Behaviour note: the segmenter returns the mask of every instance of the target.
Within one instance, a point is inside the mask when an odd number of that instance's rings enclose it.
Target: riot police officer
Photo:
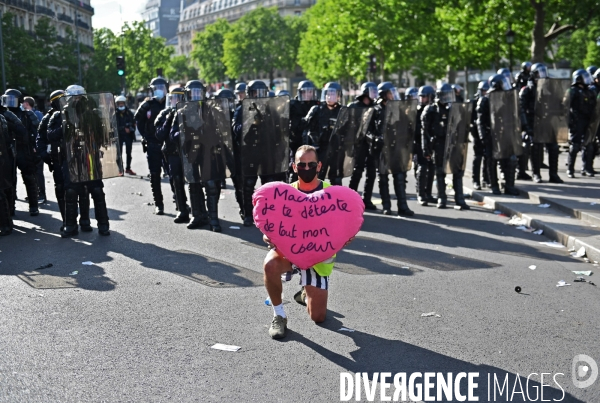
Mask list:
[[[16,166],[20,170],[27,194],[30,216],[36,216],[39,214],[38,203],[38,186],[36,178],[36,165],[39,159],[35,146],[35,141],[37,137],[37,129],[39,121],[36,115],[31,111],[24,111],[19,107],[24,98],[21,92],[15,89],[8,89],[2,97],[2,106],[12,114],[3,113],[9,126],[17,124],[11,121],[13,116],[16,116],[25,129],[23,135],[14,135],[16,146]],[[14,172],[13,181],[13,186],[16,190],[16,172]]]
[[[505,176],[505,193],[511,195],[518,195],[519,193],[514,185],[515,177],[515,172],[517,161],[514,155],[509,158],[504,158],[498,161],[493,158],[493,140],[491,130],[491,113],[489,95],[496,91],[507,91],[512,90],[512,85],[506,76],[501,74],[496,74],[489,79],[490,88],[487,94],[479,99],[477,106],[477,122],[479,134],[483,145],[485,157],[487,161],[486,168],[488,172],[488,176],[493,194],[501,194],[498,179],[497,166],[499,161],[502,170]]]
[[[480,98],[486,95],[486,94],[489,89],[489,85],[487,81],[481,81],[478,85],[478,89],[471,101],[472,105],[472,115],[471,119],[470,130],[473,141],[473,149],[474,155],[472,163],[472,174],[473,190],[481,190],[481,173],[482,169],[481,167],[484,156],[484,148],[479,133],[477,123],[477,104]],[[486,168],[484,164],[484,171]]]
[[[596,66],[592,65],[586,68],[586,71],[589,73],[590,77],[593,77],[596,72],[598,68]]]
[[[595,158],[598,151],[600,140],[600,126],[599,126],[596,133],[594,140],[592,142],[592,147],[588,148],[589,147],[584,148],[582,155],[582,161],[584,165],[584,169],[580,172],[584,176],[588,175],[587,174],[585,169],[585,165],[591,168],[590,173],[595,174],[596,173],[593,168]],[[594,93],[596,97],[598,103],[598,98],[600,95],[600,69],[596,69],[592,77],[593,83],[589,87]]]
[[[515,89],[516,85],[515,80],[509,68],[504,67],[497,70],[497,74],[499,74],[505,76],[513,89],[514,87]]]
[[[534,130],[535,107],[537,86],[537,80],[540,78],[548,78],[546,66],[541,63],[536,63],[531,68],[531,72],[527,86],[521,89],[519,95],[521,115],[521,122],[523,131],[531,138],[533,138]],[[544,144],[548,151],[549,157],[549,182],[554,183],[563,183],[562,179],[558,176],[558,160],[559,148],[557,143],[534,143],[532,144],[531,156],[533,167],[533,178],[536,183],[542,182],[540,171],[542,165]]]
[[[70,161],[66,158],[69,154],[67,150],[68,145],[65,141],[65,135],[63,131],[62,116],[60,111],[55,111],[49,121],[47,131],[47,138],[50,143],[60,143],[60,156],[58,157],[63,164],[55,169],[61,169],[64,182],[65,194],[65,217],[61,234],[64,239],[78,234],[77,218],[78,210],[78,197],[81,204],[88,191],[94,201],[94,208],[99,234],[103,236],[110,236],[109,225],[109,220],[102,180],[98,179],[85,182],[72,182],[70,178]],[[66,89],[64,94],[67,98],[67,104],[73,105],[72,109],[78,111],[79,116],[72,117],[93,127],[103,126],[96,113],[99,106],[86,97],[85,89],[78,85],[71,85]],[[88,139],[93,138],[97,133],[83,132],[83,136]],[[81,225],[83,231],[89,231],[88,226]],[[76,170],[86,170],[78,166]],[[87,166],[88,162],[79,162]]]
[[[418,100],[418,88],[414,87],[408,87],[405,91],[404,96],[405,100]]]
[[[290,182],[294,182],[298,180],[297,174],[293,171],[292,164],[294,161],[296,151],[303,143],[303,134],[305,130],[305,124],[303,119],[308,113],[312,107],[318,104],[318,98],[317,89],[311,81],[307,80],[303,80],[298,85],[296,97],[290,101],[290,168],[289,172],[290,176]]]
[[[464,102],[464,94],[463,96],[464,91],[463,87],[458,84],[452,84],[451,86],[455,93],[455,96],[456,102]]]
[[[321,95],[321,103],[312,107],[303,119],[304,124],[307,129],[303,136],[303,144],[315,146],[318,152],[318,160],[322,162],[322,168],[319,174],[319,179],[324,180],[331,164],[328,153],[329,143],[330,138],[341,107],[342,97],[342,87],[336,82],[327,82],[323,88]],[[333,185],[341,185],[341,178],[334,178],[332,168],[328,178]]]
[[[435,102],[427,106],[423,112],[421,119],[422,121],[422,134],[423,154],[426,159],[433,159],[435,166],[437,189],[437,208],[446,208],[447,201],[444,164],[444,153],[451,105],[456,101],[455,92],[449,84],[444,84],[437,89]],[[455,195],[455,202],[458,208],[463,209],[470,209],[464,200],[462,185],[462,172],[453,172],[453,184]]]
[[[531,72],[532,63],[531,65],[531,63],[527,61],[528,62],[523,62],[521,65],[521,70],[516,76],[515,81],[515,85],[516,89],[520,91],[523,87],[527,86]]]
[[[588,88],[592,83],[592,79],[589,73],[583,69],[578,69],[572,75],[572,83],[570,91],[569,137],[569,149],[567,165],[567,174],[569,178],[574,178],[575,163],[578,152],[585,146],[586,156],[593,154],[593,143],[586,145],[584,143],[590,121],[596,105],[596,94]],[[593,169],[587,160],[583,162],[588,162],[583,168],[587,176],[594,176]]]
[[[243,82],[238,82],[235,87],[234,92],[236,96],[236,107],[240,105],[245,98],[246,96],[246,92],[247,84]]]
[[[374,185],[377,174],[376,160],[369,152],[369,145],[366,136],[357,148],[355,152],[355,159],[353,171],[350,181],[349,187],[357,192],[363,173],[366,167],[366,175],[365,184],[363,190],[363,200],[366,210],[377,210],[371,199]],[[360,92],[352,103],[349,104],[348,108],[366,108],[374,106],[374,103],[378,96],[377,85],[372,82],[366,82],[361,85]]]
[[[12,184],[12,174],[13,168],[12,163],[12,159],[9,155],[12,144],[12,139],[9,131],[7,122],[4,116],[0,113],[0,236],[5,236],[11,234],[13,227],[13,223],[11,215],[11,202],[13,193]]]
[[[158,115],[165,107],[165,98],[168,91],[168,83],[163,77],[156,77],[150,83],[150,90],[152,94],[152,98],[146,99],[139,107],[134,116],[138,130],[143,138],[143,145],[147,154],[147,158],[150,175],[151,187],[155,205],[154,214],[160,215],[164,215],[164,207],[163,196],[161,186],[161,172],[163,160],[162,151],[162,142],[157,139],[156,134],[155,121]]]
[[[423,206],[427,206],[429,202],[436,202],[431,193],[432,193],[433,180],[435,175],[435,168],[432,160],[424,157],[422,142],[422,114],[426,107],[434,101],[435,95],[435,89],[431,86],[421,86],[418,90],[419,105],[417,107],[417,118],[415,126],[415,133],[413,153],[413,160],[415,167],[415,172],[417,196],[418,203]]]
[[[173,127],[178,125],[176,109],[178,103],[184,101],[184,89],[180,87],[170,89],[166,99],[166,108],[161,111],[155,120],[156,136],[159,141],[163,142],[162,151],[166,159],[169,166],[170,181],[174,189],[176,208],[178,213],[174,219],[174,223],[188,223],[190,220],[185,189],[185,183],[180,153],[180,145],[171,139],[170,133]]]
[[[135,135],[135,122],[133,114],[126,106],[126,99],[124,95],[120,95],[115,98],[116,108],[116,113],[118,132],[119,142],[121,150],[121,156],[123,156],[123,144],[125,144],[126,154],[126,166],[125,173],[132,175],[137,175],[131,168],[132,152],[132,145]]]

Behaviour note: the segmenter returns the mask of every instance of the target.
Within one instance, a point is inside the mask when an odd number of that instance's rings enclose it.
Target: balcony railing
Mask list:
[[[65,14],[59,14],[58,16],[58,20],[70,23],[73,23],[74,21],[71,17]]]
[[[35,7],[31,4],[22,0],[4,0],[5,4],[19,8],[29,11],[33,12],[35,11]]]
[[[50,9],[50,8],[38,5],[36,7],[36,12],[40,14],[44,14],[52,18],[56,17],[55,16],[55,12]]]
[[[94,11],[94,8],[87,4],[84,4],[84,3],[77,0],[68,0],[68,2],[79,7],[84,9],[92,13],[93,15]]]
[[[78,26],[85,29],[89,30],[90,29],[89,25],[86,22],[79,20],[78,19],[77,24]]]

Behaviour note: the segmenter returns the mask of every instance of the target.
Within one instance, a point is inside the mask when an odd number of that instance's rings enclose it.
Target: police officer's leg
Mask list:
[[[582,175],[594,177],[593,164],[595,151],[594,142],[591,143],[584,147],[582,154]]]
[[[36,164],[36,179],[38,187],[38,190],[39,200],[43,200],[43,203],[46,199],[46,191],[44,173],[44,161],[40,158],[38,158],[38,160]]]
[[[524,180],[532,180],[531,176],[527,174],[528,163],[530,158],[531,148],[531,141],[524,141],[523,146],[523,153],[518,158],[518,175],[515,179]]]
[[[81,184],[72,183],[70,180],[67,162],[65,161],[62,165],[62,169],[64,181],[65,193],[65,216],[63,226],[61,233],[61,237],[65,238],[77,235],[78,233],[77,217],[78,213],[78,188]]]
[[[109,220],[106,202],[105,197],[103,190],[103,184],[102,180],[96,180],[87,183],[86,185],[93,200],[94,204],[95,217],[97,221],[98,231],[100,235],[105,236],[110,235],[109,226]]]
[[[65,188],[63,176],[61,167],[55,164],[53,171],[54,184],[55,194],[57,201],[58,206],[60,211],[63,223],[60,228],[62,232],[65,219]]]
[[[175,192],[176,201],[178,213],[174,220],[175,223],[188,223],[190,220],[189,212],[187,204],[187,199],[185,189],[185,183],[183,175],[182,165],[180,157],[177,155],[169,155],[168,158],[171,176],[173,180],[173,184]]]
[[[400,216],[413,216],[414,212],[410,209],[407,203],[406,188],[406,172],[401,173],[393,174],[393,182],[395,193],[397,198],[398,214]]]
[[[548,150],[549,160],[549,182],[554,183],[561,183],[565,182],[558,176],[558,166],[559,148],[558,144],[554,143],[546,144]]]
[[[252,197],[254,190],[258,177],[256,176],[245,176],[244,179],[243,189],[244,209],[244,226],[250,227],[254,224],[253,217],[253,210]]]
[[[580,150],[580,145],[579,143],[575,143],[571,141],[569,147],[568,155],[567,160],[567,176],[570,178],[574,178],[575,163],[577,158],[577,155]]]
[[[435,178],[436,172],[435,165],[433,159],[428,159],[426,165],[426,177],[427,181],[426,188],[426,200],[430,203],[437,203],[437,198],[434,198],[432,194],[433,190],[433,183]]]
[[[192,212],[193,217],[191,221],[187,226],[188,229],[192,229],[199,228],[208,224],[209,223],[208,216],[206,208],[206,201],[202,182],[198,183],[190,183],[189,186],[190,201]]]
[[[127,173],[132,174],[130,175],[135,175],[135,172],[131,171],[132,152],[132,148],[133,138],[131,134],[127,134],[125,139],[126,153],[126,169]]]
[[[463,189],[463,183],[464,171],[460,170],[452,173],[452,180],[454,193],[455,209],[466,210],[470,209],[465,200]]]
[[[86,186],[82,185],[78,187],[79,217],[79,224],[82,232],[91,232],[92,230],[90,218],[89,214],[90,206],[90,189]]]
[[[0,190],[0,236],[8,235],[12,232],[13,224],[10,208],[9,201],[7,194],[12,193],[12,190],[9,186],[8,188]],[[12,183],[12,180],[8,181]]]
[[[419,204],[423,206],[428,206],[427,191],[427,183],[428,185],[427,176],[427,169],[428,160],[423,156],[422,152],[415,154],[414,159],[418,162],[414,165],[416,165],[416,169],[417,199]]]
[[[516,170],[518,163],[518,158],[514,155],[508,158],[501,160],[501,164],[503,165],[503,169],[505,173],[505,186],[504,193],[510,195],[519,195],[519,192],[515,186]]]
[[[327,151],[328,145],[326,146],[322,146],[317,150],[319,162],[320,160],[322,165],[320,172],[319,170],[318,176],[321,181],[325,180],[327,176],[330,162],[328,157],[328,153]]]
[[[147,157],[150,174],[151,190],[152,190],[155,206],[154,214],[160,215],[164,215],[164,209],[163,196],[161,186],[162,153],[159,145],[150,143],[148,146]]]
[[[220,181],[211,180],[206,182],[207,204],[211,230],[214,232],[221,232],[221,228],[218,216],[218,204],[221,190],[220,185]]]
[[[391,206],[391,199],[389,191],[389,180],[387,172],[379,172],[378,177],[379,192],[382,200],[383,214],[386,215],[392,215]]]
[[[366,158],[368,151],[366,144],[362,143],[356,150],[355,160],[353,170],[350,181],[349,188],[358,191],[358,187],[364,171],[365,167]]]
[[[474,153],[474,157],[472,163],[472,182],[474,190],[481,190],[481,167],[483,156],[483,145],[479,137],[474,137],[473,149]]]
[[[447,201],[446,190],[445,175],[446,177],[445,171],[443,165],[443,155],[441,156],[436,155],[435,167],[435,171],[437,191],[437,208],[446,208]]]
[[[486,155],[484,153],[482,160],[482,183],[481,181],[482,188],[489,187],[490,183],[487,166],[488,166],[488,163]]]
[[[368,153],[365,161],[366,169],[366,175],[365,182],[363,190],[363,200],[365,205],[365,209],[374,211],[378,209],[372,202],[372,195],[375,182],[377,175],[377,163],[378,159],[374,156]]]
[[[541,171],[540,173],[542,163],[543,155],[543,144],[539,143],[533,143],[532,147],[532,151],[531,160],[533,168],[533,178],[534,182],[538,183],[542,183],[541,175]]]
[[[491,139],[488,143],[484,142],[484,153],[486,164],[486,170],[488,175],[489,185],[491,189],[493,194],[500,195],[501,193],[498,181],[498,170],[497,172],[498,161],[493,158]]]
[[[30,216],[36,216],[39,214],[38,203],[38,189],[37,180],[35,174],[35,163],[32,157],[23,153],[19,153],[17,156],[17,166],[21,171],[23,181],[25,186],[28,199],[29,209]]]

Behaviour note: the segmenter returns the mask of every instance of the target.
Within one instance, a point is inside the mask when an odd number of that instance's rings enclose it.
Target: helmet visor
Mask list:
[[[546,66],[541,65],[543,66],[538,66],[534,74],[536,74],[538,78],[548,78],[548,74]]]
[[[251,98],[265,98],[269,96],[268,91],[269,93],[268,89],[260,88],[258,89],[252,89],[248,90],[248,96]]]
[[[303,89],[299,89],[297,94],[300,101],[313,101],[317,100],[317,96],[316,89],[314,88],[305,88]]]
[[[389,92],[391,94],[392,100],[399,100],[401,99],[399,94],[396,88],[394,87],[390,89]]]
[[[454,90],[449,91],[440,92],[437,94],[437,98],[440,103],[451,103],[456,102],[456,99]]]
[[[341,100],[340,99],[338,92],[335,88],[327,88],[329,89],[324,89],[321,94],[321,102],[333,103],[337,103]]]
[[[190,88],[192,89],[188,89],[189,102],[190,101],[200,101],[204,100],[204,90],[201,88]]]
[[[177,93],[171,93],[167,95],[166,105],[169,107],[174,108],[175,108],[177,104],[178,103],[183,101],[183,94]]]
[[[591,85],[592,83],[592,78],[589,72],[585,71],[586,72],[582,72],[581,76],[583,80],[583,84],[586,85]]]
[[[377,99],[378,93],[377,88],[375,87],[368,87],[368,94],[369,98],[373,100]]]
[[[9,107],[15,108],[19,106],[19,102],[17,97],[13,95],[2,95],[2,106],[9,108],[11,108]]]

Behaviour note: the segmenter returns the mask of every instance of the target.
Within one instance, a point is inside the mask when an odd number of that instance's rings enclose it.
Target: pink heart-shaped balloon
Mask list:
[[[257,189],[253,196],[253,213],[255,224],[271,241],[285,258],[295,265],[303,269],[307,269],[332,257],[352,238],[359,232],[363,222],[364,204],[362,198],[354,190],[340,186],[330,186],[314,193],[306,194],[283,182],[270,182]]]

